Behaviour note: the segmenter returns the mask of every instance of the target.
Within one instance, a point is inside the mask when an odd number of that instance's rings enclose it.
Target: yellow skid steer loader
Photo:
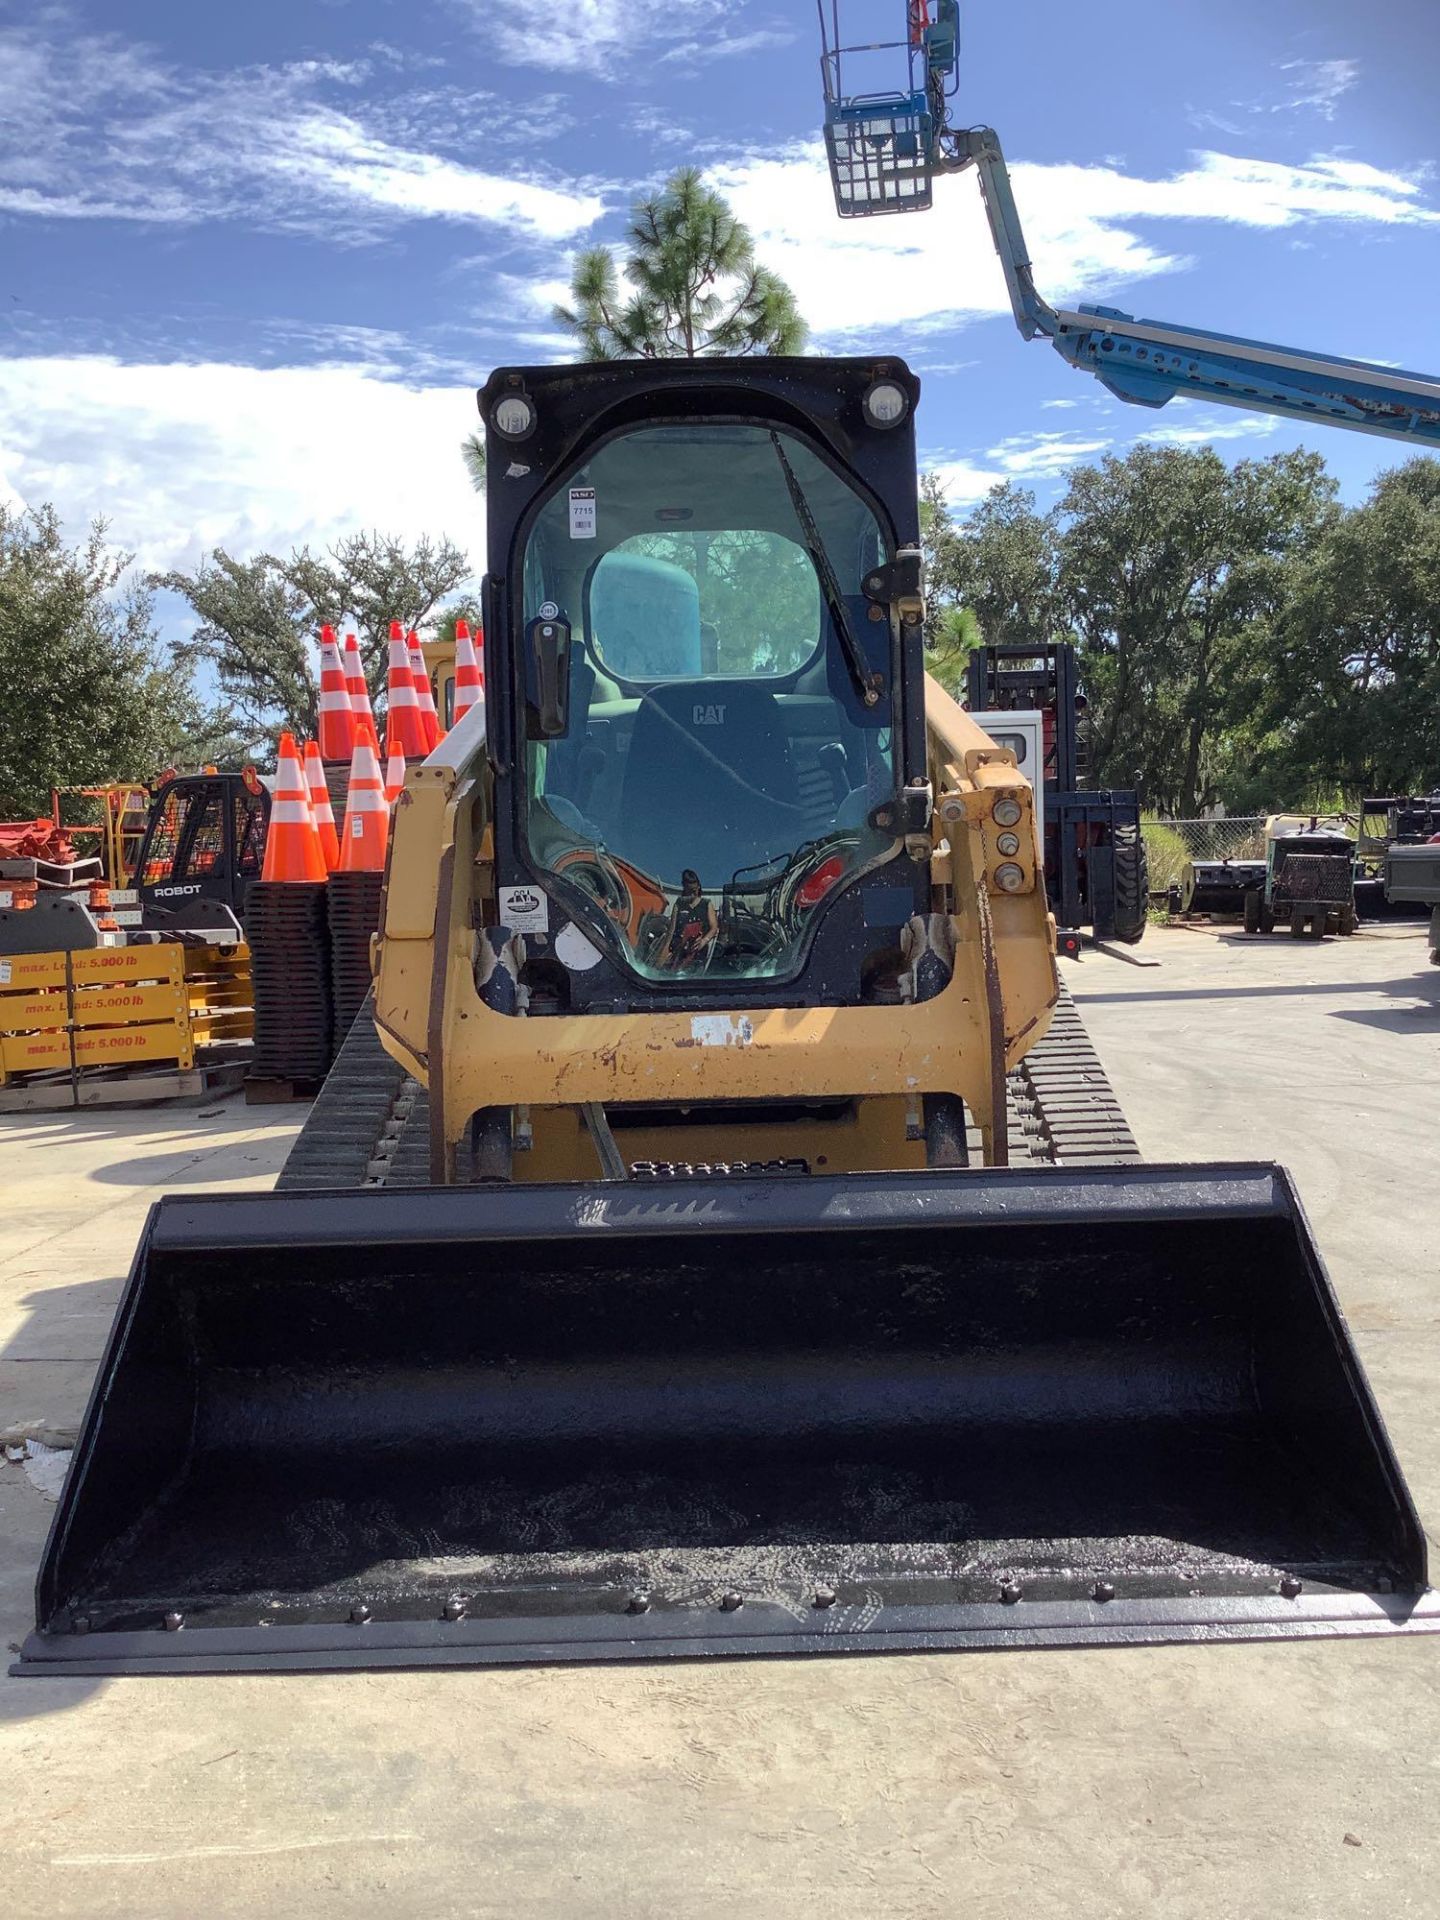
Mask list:
[[[206,1671],[1407,1632],[1440,1626],[1418,1521],[1296,1197],[1275,1166],[1142,1167],[1057,978],[1030,790],[1012,760],[925,675],[914,424],[919,383],[899,360],[761,358],[500,369],[480,395],[489,456],[486,696],[408,776],[393,830],[372,1018],[356,1025],[276,1195],[162,1200],[141,1243],[44,1562],[22,1673]]]

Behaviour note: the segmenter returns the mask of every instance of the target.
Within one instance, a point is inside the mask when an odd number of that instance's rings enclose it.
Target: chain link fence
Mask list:
[[[1185,868],[1190,860],[1263,859],[1265,854],[1264,833],[1265,815],[1191,819],[1144,819],[1142,823],[1149,873],[1148,885],[1152,895],[1165,893],[1179,885]]]

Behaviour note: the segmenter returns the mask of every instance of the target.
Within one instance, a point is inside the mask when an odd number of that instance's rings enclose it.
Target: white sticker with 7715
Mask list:
[[[596,503],[596,489],[589,487],[572,487],[569,491],[569,534],[571,539],[595,539],[597,534]]]

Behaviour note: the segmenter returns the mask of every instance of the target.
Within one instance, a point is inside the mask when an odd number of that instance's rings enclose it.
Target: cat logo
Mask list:
[[[716,726],[724,724],[725,704],[694,704],[692,711],[692,724],[696,726]]]

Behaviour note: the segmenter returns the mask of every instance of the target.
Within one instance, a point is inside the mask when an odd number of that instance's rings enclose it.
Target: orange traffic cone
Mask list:
[[[317,743],[312,740],[306,743],[304,751],[304,767],[311,809],[327,870],[334,871],[338,862],[339,850],[334,815],[331,807],[324,769],[324,757]]]
[[[392,751],[396,745],[405,758],[423,759],[429,751],[419,699],[414,683],[404,631],[397,620],[390,624],[388,672],[386,740]]]
[[[319,753],[325,762],[350,762],[354,743],[354,722],[345,670],[334,629],[326,624],[320,629],[321,675],[318,712],[319,728]]]
[[[352,714],[356,720],[362,717],[369,720],[373,729],[374,719],[365,672],[355,633],[351,632],[346,635],[343,659],[348,693]]]
[[[441,728],[431,688],[429,674],[417,632],[412,630],[406,635],[413,682],[416,690],[427,739],[427,749],[433,749],[441,737]]]
[[[483,669],[467,621],[457,619],[455,633],[456,653],[455,657],[454,718],[456,722],[472,707],[482,702],[484,697]]]
[[[384,871],[390,809],[381,774],[378,741],[372,723],[361,721],[352,758],[338,868],[340,872]]]
[[[324,883],[327,876],[324,854],[311,812],[304,774],[293,734],[287,730],[280,735],[276,778],[266,842],[262,881],[295,884]]]
[[[406,757],[392,729],[387,726],[387,755],[384,779],[384,791],[387,802],[393,806],[404,786]]]

